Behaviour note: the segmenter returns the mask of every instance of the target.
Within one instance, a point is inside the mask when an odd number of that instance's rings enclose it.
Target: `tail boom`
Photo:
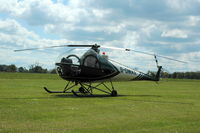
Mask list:
[[[161,80],[160,79],[160,75],[162,67],[163,66],[158,66],[158,70],[156,74],[157,75],[151,76],[153,75],[146,74],[142,72],[137,71],[133,69],[122,67],[121,66],[117,69],[119,70],[119,74],[112,78],[113,81],[130,81],[139,80],[137,81],[142,80],[157,81]]]

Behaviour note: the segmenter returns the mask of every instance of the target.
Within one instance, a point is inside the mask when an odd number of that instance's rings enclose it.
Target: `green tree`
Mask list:
[[[18,72],[28,72],[28,70],[24,67],[19,67],[18,70]]]
[[[13,64],[7,66],[7,70],[5,71],[10,72],[16,72],[17,71],[17,67]]]
[[[53,69],[49,71],[51,74],[56,74],[56,69]]]
[[[6,72],[7,68],[7,65],[0,65],[0,71],[5,72]]]
[[[37,64],[34,64],[30,66],[29,71],[29,72],[34,73],[47,73],[47,69],[43,69],[42,67]]]

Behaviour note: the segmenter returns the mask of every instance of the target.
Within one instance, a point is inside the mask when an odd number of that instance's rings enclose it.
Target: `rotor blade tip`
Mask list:
[[[131,49],[124,49],[127,51],[131,51]]]

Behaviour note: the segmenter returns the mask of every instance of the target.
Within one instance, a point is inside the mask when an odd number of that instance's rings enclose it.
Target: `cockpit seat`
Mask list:
[[[64,56],[61,60],[61,64],[62,63],[72,64],[72,62],[73,64],[72,59],[64,58]]]

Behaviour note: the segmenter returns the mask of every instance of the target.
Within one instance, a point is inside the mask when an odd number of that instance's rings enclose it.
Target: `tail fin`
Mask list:
[[[159,81],[160,80],[160,76],[162,68],[162,66],[158,66],[158,70],[155,77],[155,81]]]

